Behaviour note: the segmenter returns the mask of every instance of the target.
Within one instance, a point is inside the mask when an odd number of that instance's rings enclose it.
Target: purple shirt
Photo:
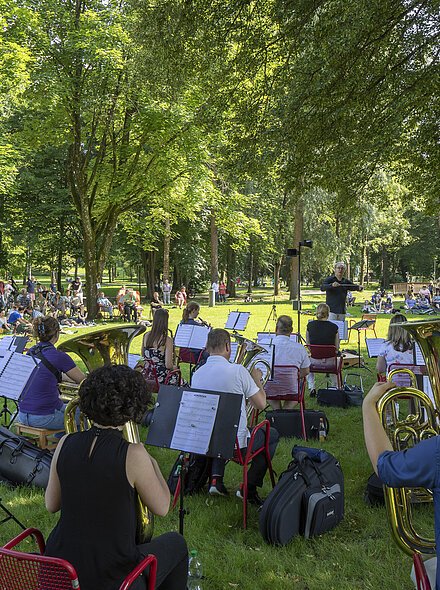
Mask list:
[[[54,374],[40,362],[38,368],[24,390],[19,405],[19,411],[36,415],[48,415],[53,413],[57,409],[62,409],[63,403],[59,396],[58,383]],[[51,343],[43,343],[42,355],[56,368],[65,374],[76,366],[73,360],[65,352],[57,350]],[[33,346],[27,354],[34,350]]]

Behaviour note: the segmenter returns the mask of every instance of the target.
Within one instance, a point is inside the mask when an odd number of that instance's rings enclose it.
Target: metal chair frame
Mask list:
[[[0,548],[0,577],[3,590],[38,590],[42,588],[46,590],[80,590],[80,582],[73,566],[66,560],[44,555],[45,543],[42,533],[37,528],[28,528]],[[118,590],[128,590],[141,573],[149,566],[148,585],[148,590],[154,590],[156,582],[157,562],[155,555],[148,555],[127,575]],[[21,552],[13,549],[28,537],[33,537],[38,545],[39,554]]]
[[[320,345],[310,344],[306,346],[310,352],[311,358],[310,373],[335,374],[337,377],[338,387],[342,389],[342,371],[343,361],[342,357],[337,355],[337,348],[333,345]],[[334,360],[334,366],[326,367],[313,366],[313,359],[317,360],[330,359]]]

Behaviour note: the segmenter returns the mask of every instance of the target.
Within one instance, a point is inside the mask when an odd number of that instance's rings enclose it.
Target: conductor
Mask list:
[[[360,285],[356,285],[348,279],[344,278],[345,268],[345,264],[342,262],[336,262],[334,270],[334,275],[327,277],[321,286],[321,290],[326,292],[326,302],[330,309],[329,318],[331,320],[337,320],[344,321],[346,316],[346,297],[348,291],[362,291],[363,287]]]

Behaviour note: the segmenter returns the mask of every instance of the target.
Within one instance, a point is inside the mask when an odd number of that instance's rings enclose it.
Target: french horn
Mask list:
[[[101,366],[112,364],[128,364],[128,354],[129,346],[133,338],[145,331],[145,325],[128,325],[117,326],[99,330],[64,341],[57,347],[61,350],[78,355],[83,361],[89,372]],[[154,527],[153,515],[143,503],[137,494],[136,501],[137,524],[136,537],[136,544],[147,543],[152,538]],[[78,387],[69,384],[68,387],[61,387],[61,394],[69,399],[65,412],[65,429],[67,433],[72,433],[78,430],[77,422],[75,418],[79,404]],[[139,443],[140,441],[138,425],[132,422],[128,422],[124,425],[123,436],[129,443]],[[79,419],[79,430],[83,431],[91,427],[91,421],[81,412]]]
[[[427,320],[423,321],[402,323],[402,327],[409,332],[420,347],[424,358],[433,394],[434,404],[427,394],[417,388],[416,378],[413,372],[407,368],[397,369],[389,374],[390,381],[396,373],[406,373],[411,381],[411,387],[396,387],[386,392],[378,401],[376,407],[383,426],[395,450],[404,450],[427,438],[440,434],[439,420],[440,400],[440,320]],[[388,518],[393,536],[397,544],[403,551],[411,556],[415,553],[426,555],[435,555],[435,540],[418,531],[414,521],[413,506],[416,501],[426,501],[426,498],[432,498],[432,491],[419,488],[391,488],[384,485],[384,492]],[[403,411],[406,406],[409,412]]]

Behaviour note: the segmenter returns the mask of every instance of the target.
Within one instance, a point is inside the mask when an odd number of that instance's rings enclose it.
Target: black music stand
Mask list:
[[[0,520],[0,525],[4,524],[5,523],[10,520],[12,520],[18,524],[23,530],[26,530],[26,528],[13,514],[8,508],[6,508],[2,502],[2,500],[0,497],[0,508],[7,516]]]
[[[185,453],[194,453],[216,458],[229,459],[233,457],[241,410],[242,396],[226,392],[208,391],[186,387],[177,387],[165,385],[160,385],[156,406],[147,436],[146,444],[163,448],[173,448],[179,451],[180,471],[179,475],[180,487],[179,533],[183,534],[184,527],[184,517],[187,512],[184,508],[184,479],[186,468],[184,459]],[[218,403],[212,432],[206,452],[194,451],[194,444],[191,440],[194,430],[197,426],[197,420],[192,423],[191,417],[186,424],[179,423],[179,432],[183,435],[182,428],[186,429],[186,438],[181,438],[178,448],[173,440],[176,430],[180,410],[183,405],[182,398],[185,392],[200,394],[204,400],[213,400]],[[192,412],[193,418],[198,418],[198,413]]]
[[[358,364],[356,368],[362,368],[366,369],[371,372],[369,368],[365,364],[361,363],[360,344],[360,332],[366,330],[370,326],[374,324],[376,320],[370,320],[364,319],[357,322],[350,327],[349,326],[349,330],[356,330],[358,339]]]

